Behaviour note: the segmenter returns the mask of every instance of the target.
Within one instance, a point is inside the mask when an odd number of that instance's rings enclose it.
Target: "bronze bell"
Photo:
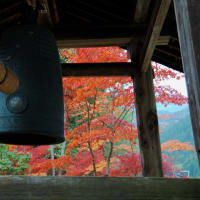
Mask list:
[[[8,94],[0,93],[0,143],[27,145],[44,145],[60,143],[64,141],[64,109],[63,100],[62,77],[58,51],[56,44],[56,41],[53,34],[44,28],[34,25],[19,25],[8,30],[2,34],[0,42],[0,61],[2,62],[17,75],[19,82],[19,87],[15,92],[9,95]]]

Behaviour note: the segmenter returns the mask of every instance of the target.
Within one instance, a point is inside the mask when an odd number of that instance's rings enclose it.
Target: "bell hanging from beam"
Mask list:
[[[64,110],[63,101],[62,78],[61,69],[56,41],[53,34],[44,28],[34,25],[19,25],[8,30],[2,34],[0,42],[0,60],[3,64],[14,72],[18,78],[19,82],[19,87],[14,93],[10,94],[0,93],[0,143],[26,145],[47,145],[60,143],[64,141]]]

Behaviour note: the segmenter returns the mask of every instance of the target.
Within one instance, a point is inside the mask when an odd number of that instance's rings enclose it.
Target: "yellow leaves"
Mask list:
[[[96,142],[92,142],[91,145],[92,150],[94,151],[98,150],[102,147],[105,142],[105,140],[97,140]],[[82,145],[79,149],[80,152],[84,151],[88,151],[89,153],[89,149],[88,146],[84,146]]]
[[[192,151],[194,150],[194,146],[189,144],[189,142],[185,142],[183,143],[178,140],[170,140],[166,142],[161,145],[162,152],[163,151],[165,151],[172,152],[181,150]]]
[[[132,153],[132,150],[131,145],[123,144],[119,145],[114,147],[116,151],[117,150],[122,150],[122,149],[126,151],[127,152]],[[137,153],[135,149],[134,152],[135,153]]]
[[[96,172],[102,172],[103,170],[106,166],[106,162],[107,161],[104,160],[100,161],[100,162],[96,164]],[[85,172],[86,171],[85,175],[88,174],[93,171],[93,165],[92,164],[87,168],[86,168]],[[110,163],[114,162],[114,158],[111,158]]]

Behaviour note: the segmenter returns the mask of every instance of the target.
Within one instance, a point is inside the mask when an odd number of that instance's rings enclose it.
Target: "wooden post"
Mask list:
[[[182,58],[185,75],[187,86],[189,102],[190,111],[193,130],[193,134],[194,136],[196,149],[199,161],[200,163],[200,25],[199,21],[200,17],[200,0],[175,0],[174,2],[178,31],[179,36]]]
[[[157,115],[155,99],[153,84],[153,79],[152,68],[150,65],[147,72],[139,72],[135,74],[134,79],[135,100],[136,108],[137,121],[138,133],[140,148],[141,156],[143,171],[143,176],[158,177],[162,177],[163,175],[162,162],[160,142],[158,123],[158,119]]]

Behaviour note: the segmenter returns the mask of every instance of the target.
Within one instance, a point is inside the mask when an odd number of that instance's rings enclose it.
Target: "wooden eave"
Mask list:
[[[128,0],[122,4],[120,0],[99,0],[95,1],[77,0],[70,1],[60,0],[49,0],[48,2],[48,15],[51,19],[51,29],[55,34],[59,48],[75,48],[90,47],[113,46],[119,46],[128,49],[133,48],[136,55],[132,55],[135,59],[135,61],[140,67],[142,71],[145,71],[149,61],[152,60],[168,66],[169,67],[177,70],[182,71],[182,65],[174,12],[173,4],[168,0],[168,6],[164,0],[151,0],[147,1],[143,0]],[[0,3],[0,33],[15,25],[24,23],[25,15],[25,9],[26,4],[24,0],[12,0],[8,1],[4,1]],[[169,4],[170,5],[169,12],[168,10]]]

